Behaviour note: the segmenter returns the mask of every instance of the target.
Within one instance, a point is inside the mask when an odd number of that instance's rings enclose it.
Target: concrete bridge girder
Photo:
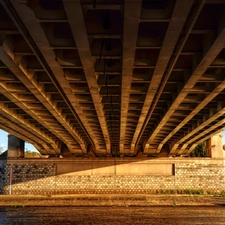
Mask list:
[[[95,71],[91,54],[89,44],[87,33],[83,17],[82,8],[80,2],[78,1],[73,4],[68,4],[67,0],[63,2],[68,19],[72,29],[72,32],[80,58],[82,64],[87,66],[84,67],[84,71],[89,88],[91,96],[93,100],[95,108],[98,118],[103,135],[105,142],[106,150],[106,154],[110,154],[110,140],[107,126],[102,107],[101,101],[101,97],[98,88],[92,88],[98,86],[95,74]],[[92,139],[95,140],[95,136],[93,132]],[[80,36],[84,37],[81,40]]]
[[[55,117],[57,119],[64,125],[67,126],[68,131],[75,136],[74,129],[71,128],[71,126],[66,124],[64,119],[57,110],[48,98],[39,85],[37,85],[36,81],[32,79],[34,77],[29,75],[31,75],[31,73],[26,69],[26,61],[24,60],[19,62],[19,63],[15,61],[15,63],[9,56],[14,59],[12,51],[11,53],[9,48],[8,48],[6,43],[4,42],[3,46],[1,48],[0,46],[1,54],[1,59],[11,70],[25,85],[34,95]],[[77,141],[82,143],[82,140],[77,139]],[[18,67],[16,67],[16,62],[18,65]],[[6,52],[5,50],[4,48],[6,48]],[[9,43],[8,40],[7,43]],[[20,89],[23,90],[25,89]]]
[[[196,80],[202,76],[202,72],[204,72],[207,68],[214,60],[215,58],[224,47],[225,45],[224,41],[225,29],[224,29],[217,38],[213,45],[211,47],[205,55],[201,62],[199,64],[194,71],[187,82],[182,90],[179,94],[176,99],[171,106],[167,113],[164,117],[164,122],[159,124],[159,127],[162,127],[164,123],[165,125],[166,120],[168,120],[173,113],[177,107],[181,102],[187,95],[191,89],[195,84],[198,81]],[[148,141],[151,142],[149,141],[153,140],[154,136],[152,135],[149,139]],[[159,130],[157,129],[155,129],[153,133],[154,135]],[[210,100],[210,98],[207,99]],[[206,63],[207,61],[207,65]]]
[[[222,120],[217,123],[213,125],[211,125],[209,124],[216,121],[220,117],[224,115],[225,109],[225,108],[221,108],[221,104],[219,102],[218,104],[219,106],[217,110],[219,110],[212,115],[208,119],[197,125],[197,127],[193,127],[195,128],[189,132],[175,144],[174,143],[174,147],[172,147],[171,152],[172,153],[175,151],[179,144],[185,143],[188,144],[195,142],[193,141],[200,139],[198,138],[209,132],[209,130],[212,130],[222,125],[223,125],[225,120]],[[201,133],[196,136],[196,133],[200,131],[203,130]],[[211,126],[207,128],[206,127],[210,125]],[[190,139],[187,141],[185,140]]]
[[[143,125],[146,126],[146,118],[149,118],[151,113],[151,106],[153,103],[154,97],[156,94],[158,88],[171,56],[180,33],[185,22],[185,19],[192,5],[193,1],[184,2],[180,1],[177,1],[166,35],[163,43],[161,52],[160,52],[159,56],[153,75],[152,80],[149,86],[147,94],[142,111],[132,142],[133,143],[137,144],[138,141],[139,143],[140,136],[139,132],[143,133]],[[185,8],[185,10],[181,12],[180,8]],[[178,24],[177,18],[179,18],[179,22]],[[145,146],[144,149],[148,149]],[[144,125],[143,123],[144,120]],[[145,145],[147,144],[146,142]]]
[[[18,13],[21,17],[26,27],[30,32],[31,35],[48,64],[50,68],[54,74],[52,79],[57,79],[57,81],[63,88],[61,95],[68,97],[68,104],[72,112],[74,111],[74,117],[77,113],[79,115],[75,117],[78,121],[82,126],[92,144],[98,149],[99,144],[96,138],[93,137],[93,131],[88,122],[77,100],[74,96],[75,95],[71,92],[71,88],[68,82],[65,78],[64,74],[63,67],[59,65],[55,59],[54,52],[50,45],[48,40],[36,18],[33,12],[27,8],[18,3],[14,2],[14,5]],[[73,128],[70,134],[77,139],[77,140],[82,146],[87,144],[76,132]],[[88,151],[81,146],[81,148],[84,154]],[[24,9],[27,13],[24,18]],[[29,15],[30,21],[27,20],[27,15]],[[32,48],[32,43],[28,41]],[[84,126],[81,124],[86,124]],[[22,34],[25,35],[27,34]]]
[[[189,154],[194,145],[223,129],[224,124],[224,92],[225,84],[224,75],[224,40],[225,31],[224,16],[225,2],[215,0],[209,1],[168,1],[168,4],[139,1],[117,1],[112,4],[108,2],[94,4],[81,1],[63,1],[56,6],[45,1],[29,1],[29,4],[21,4],[20,0],[13,1],[0,0],[0,13],[4,22],[0,26],[1,39],[0,44],[0,99],[5,108],[1,112],[0,127],[21,138],[27,139],[48,154],[61,154],[64,145],[71,155],[83,155],[92,154],[96,156],[109,155],[133,156],[140,155],[161,155],[165,153],[178,154]],[[21,128],[17,132],[14,123]]]

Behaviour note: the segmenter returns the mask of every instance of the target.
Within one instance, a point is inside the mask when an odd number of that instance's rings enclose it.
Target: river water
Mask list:
[[[225,225],[225,206],[205,207],[180,207],[176,206],[172,207],[103,207],[93,207],[87,206],[89,207],[0,207],[0,225],[49,225],[47,224],[56,225],[58,224],[63,225],[73,224],[86,225],[86,224],[93,225],[101,225],[140,224],[171,225],[190,225],[196,224],[211,225]]]

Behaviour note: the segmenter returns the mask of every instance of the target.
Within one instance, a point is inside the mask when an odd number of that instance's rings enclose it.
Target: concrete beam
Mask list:
[[[185,150],[187,149],[188,145],[189,144],[183,144],[182,146],[176,154],[177,155],[182,155]]]
[[[41,155],[48,155],[49,154],[45,148],[41,145],[36,143],[33,143],[33,146],[39,151]]]
[[[189,78],[180,92],[175,99],[171,106],[166,113],[161,121],[157,126],[149,138],[146,142],[146,145],[148,142],[148,144],[152,142],[157,134],[159,133],[162,128],[172,115],[183,100],[191,90],[198,81],[207,68],[208,68],[216,57],[224,47],[225,45],[225,29],[223,29],[214,42],[208,51],[204,56],[201,61],[195,69],[192,74]]]
[[[198,113],[210,102],[221,92],[224,90],[225,86],[225,79],[220,83],[204,100],[199,103],[195,109],[191,111],[191,113],[182,120],[170,134],[165,137],[158,147],[157,152],[160,152],[164,144],[178,131],[189,121]]]
[[[218,118],[224,115],[225,113],[225,107],[223,107],[221,108],[221,103],[217,103],[220,105],[220,107],[219,107],[217,112],[202,123],[197,125],[198,126],[189,132],[175,143],[176,144],[180,145],[181,144],[186,140],[192,136],[193,136],[198,132],[201,130],[205,130],[205,127],[214,121]],[[170,153],[173,154],[176,149],[173,148],[173,150],[171,149]],[[222,104],[224,105],[223,102]]]
[[[6,131],[23,140],[25,140],[34,145],[36,144],[34,143],[38,143],[38,140],[34,139],[36,138],[32,136],[31,133],[28,132],[24,130],[20,129],[19,128],[18,130],[19,126],[11,122],[9,121],[11,120],[6,120],[6,118],[0,115],[0,128]],[[37,148],[40,152],[42,154],[49,154],[44,150],[43,149],[40,151],[40,148]]]
[[[100,125],[105,142],[106,148],[106,153],[107,155],[111,154],[110,142],[110,138],[108,130],[107,124],[104,113],[102,103],[101,104],[102,99],[100,95],[96,77],[95,73],[94,64],[91,53],[86,29],[81,5],[80,1],[77,0],[72,2],[68,2],[67,0],[63,0],[63,2],[65,9],[70,25],[73,36],[76,43],[77,50],[79,54],[89,88],[93,101]],[[83,122],[87,127],[88,123],[84,119]],[[96,140],[94,133],[92,136],[92,140]],[[95,141],[95,143],[97,145],[99,144]]]
[[[17,57],[14,57],[14,54],[8,45],[9,41],[7,41],[9,40],[3,41],[2,46],[0,46],[0,58],[1,60],[11,71],[25,86],[48,110],[65,129],[71,136],[72,139],[76,140],[79,144],[83,144],[84,142],[77,132],[72,128],[70,124],[68,124],[62,116],[62,115],[53,104],[51,100],[49,97],[41,88],[33,78],[32,72],[31,74],[26,67],[26,60],[21,58],[20,59],[19,61]],[[83,149],[84,153],[87,149]]]
[[[11,4],[7,1],[1,1],[4,7],[11,17],[13,21],[18,28],[32,50],[48,75],[56,86],[60,94],[64,99],[79,124],[80,117],[82,122],[80,124],[83,129],[85,134],[87,134],[88,138],[90,137],[82,123],[86,124],[82,119],[85,117],[83,112],[82,112],[78,103],[72,92],[67,80],[66,80],[62,69],[59,65],[57,61],[55,61],[55,56],[53,51],[45,35],[32,10],[24,4],[20,4],[20,1],[12,1]],[[84,154],[88,151],[83,147],[87,145],[84,140],[72,125],[68,124],[65,119],[59,111],[53,106],[53,110],[49,110],[54,116],[61,124],[71,135],[79,144]],[[20,23],[20,20],[16,17],[16,13],[17,13],[24,24]],[[47,99],[47,103],[53,104],[50,100],[51,99]],[[41,91],[41,95],[45,95],[42,89]],[[76,116],[78,111],[79,117]],[[29,36],[27,33],[29,29]],[[28,38],[31,36],[33,38]],[[92,138],[91,141],[93,143]]]
[[[3,131],[4,130],[9,133],[13,133],[14,135],[15,136],[16,136],[21,139],[24,140],[24,139],[30,143],[34,143],[36,142],[35,137],[33,140],[31,136],[26,136],[26,133],[25,132],[21,133],[20,134],[21,130],[22,129],[18,129],[18,126],[14,124],[12,124],[7,118],[7,120],[3,117],[0,114],[0,127]]]
[[[3,24],[0,29],[0,98],[3,103],[3,111],[0,110],[0,125],[17,134],[19,138],[27,136],[31,142],[42,142],[38,146],[46,152],[56,154],[66,143],[71,155],[87,156],[91,147],[96,157],[120,151],[121,156],[137,156],[137,152],[161,156],[168,145],[172,146],[171,154],[181,154],[225,124],[219,124],[214,130],[207,130],[223,117],[221,113],[216,115],[223,107],[216,109],[215,102],[223,102],[225,85],[224,70],[224,40],[225,14],[220,9],[220,0],[190,1],[178,0],[169,2],[165,9],[148,9],[140,1],[126,0],[120,2],[96,3],[77,0],[61,2],[59,10],[38,0],[27,1],[15,0],[0,0]],[[104,68],[103,60],[98,60],[99,53],[104,58],[113,62]],[[209,131],[192,142],[188,143],[204,129]],[[107,26],[104,22],[105,14],[110,15],[106,20],[110,20]],[[106,45],[102,39],[108,38]],[[17,126],[21,133],[16,132]],[[112,99],[108,101],[108,94]]]
[[[220,132],[224,131],[225,129],[225,125],[221,127],[219,127],[221,128],[216,130],[216,131],[210,133],[209,135],[202,137],[203,138],[197,141],[199,142],[191,145],[195,147],[192,147],[188,150],[185,152],[184,153],[185,155],[189,155],[194,149],[197,145],[199,143],[201,143],[208,140],[212,137],[216,135]],[[221,148],[222,150],[222,145]]]
[[[139,0],[135,2],[131,0],[126,0],[124,8],[124,22],[123,45],[123,49],[122,72],[122,76],[121,99],[121,104],[120,127],[120,153],[124,155],[124,145],[125,135],[127,127],[127,120],[129,104],[129,100],[131,87],[132,78],[135,55],[136,45],[138,33],[139,24],[139,20],[141,12],[142,1]],[[134,151],[131,144],[131,155]]]
[[[32,134],[37,137],[37,141],[39,138],[39,142],[42,143],[48,142],[53,144],[56,142],[48,136],[38,128],[24,120],[24,119],[15,112],[13,110],[9,109],[6,103],[0,102],[0,113],[3,117],[4,116],[9,119],[16,124],[18,124],[22,127],[27,130]]]
[[[183,153],[186,155],[189,155],[195,148],[197,146],[196,142],[195,144],[192,144],[190,148],[188,148],[190,149]]]
[[[204,128],[200,134],[196,135],[188,141],[185,143],[190,144],[195,143],[197,141],[199,144],[199,139],[202,140],[202,135],[203,137],[208,134],[209,134],[214,130],[218,129],[219,131],[219,127],[224,127],[225,125],[225,119],[223,119],[221,120],[215,124],[214,124],[208,128]],[[212,134],[211,136],[213,136]]]
[[[147,93],[145,99],[141,112],[135,132],[132,141],[131,146],[137,146],[140,139],[144,131],[144,126],[146,126],[148,121],[151,116],[149,112],[152,106],[153,100],[156,94],[164,74],[167,67],[175,46],[179,37],[183,27],[194,0],[188,1],[177,0],[169,25],[159,56],[157,62]],[[135,149],[130,150],[134,153]]]
[[[37,114],[34,110],[30,109],[24,100],[19,96],[8,91],[4,84],[0,82],[0,92],[5,96],[12,102],[14,103],[21,109],[33,118],[44,127],[61,140],[65,143],[68,141],[53,128],[55,127],[51,125],[45,120],[40,117],[42,116],[37,115]],[[59,149],[60,149],[59,147],[58,150],[55,152],[59,153]],[[72,147],[71,150],[72,152]]]

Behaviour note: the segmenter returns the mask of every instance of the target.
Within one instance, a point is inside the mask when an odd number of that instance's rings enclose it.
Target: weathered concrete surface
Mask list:
[[[94,194],[80,194],[78,195],[0,195],[0,206],[12,206],[16,207],[33,206],[212,206],[225,205],[225,198],[219,197],[210,196],[182,195],[143,195],[131,194],[127,195],[113,194],[112,195],[106,194],[100,194],[102,195]]]

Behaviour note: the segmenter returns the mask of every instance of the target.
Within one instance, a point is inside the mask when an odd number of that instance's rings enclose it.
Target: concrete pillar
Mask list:
[[[24,156],[24,148],[25,142],[19,138],[13,135],[9,134],[8,137],[8,158],[23,158]]]
[[[222,139],[223,137],[222,132],[219,132],[219,133],[213,136],[209,139],[208,138],[207,145],[207,155],[212,157],[213,158],[221,158],[225,157],[225,151],[223,149],[223,139]]]
[[[64,157],[67,157],[73,157],[73,156],[66,145],[64,144],[62,144],[61,147],[61,153],[64,159]]]

